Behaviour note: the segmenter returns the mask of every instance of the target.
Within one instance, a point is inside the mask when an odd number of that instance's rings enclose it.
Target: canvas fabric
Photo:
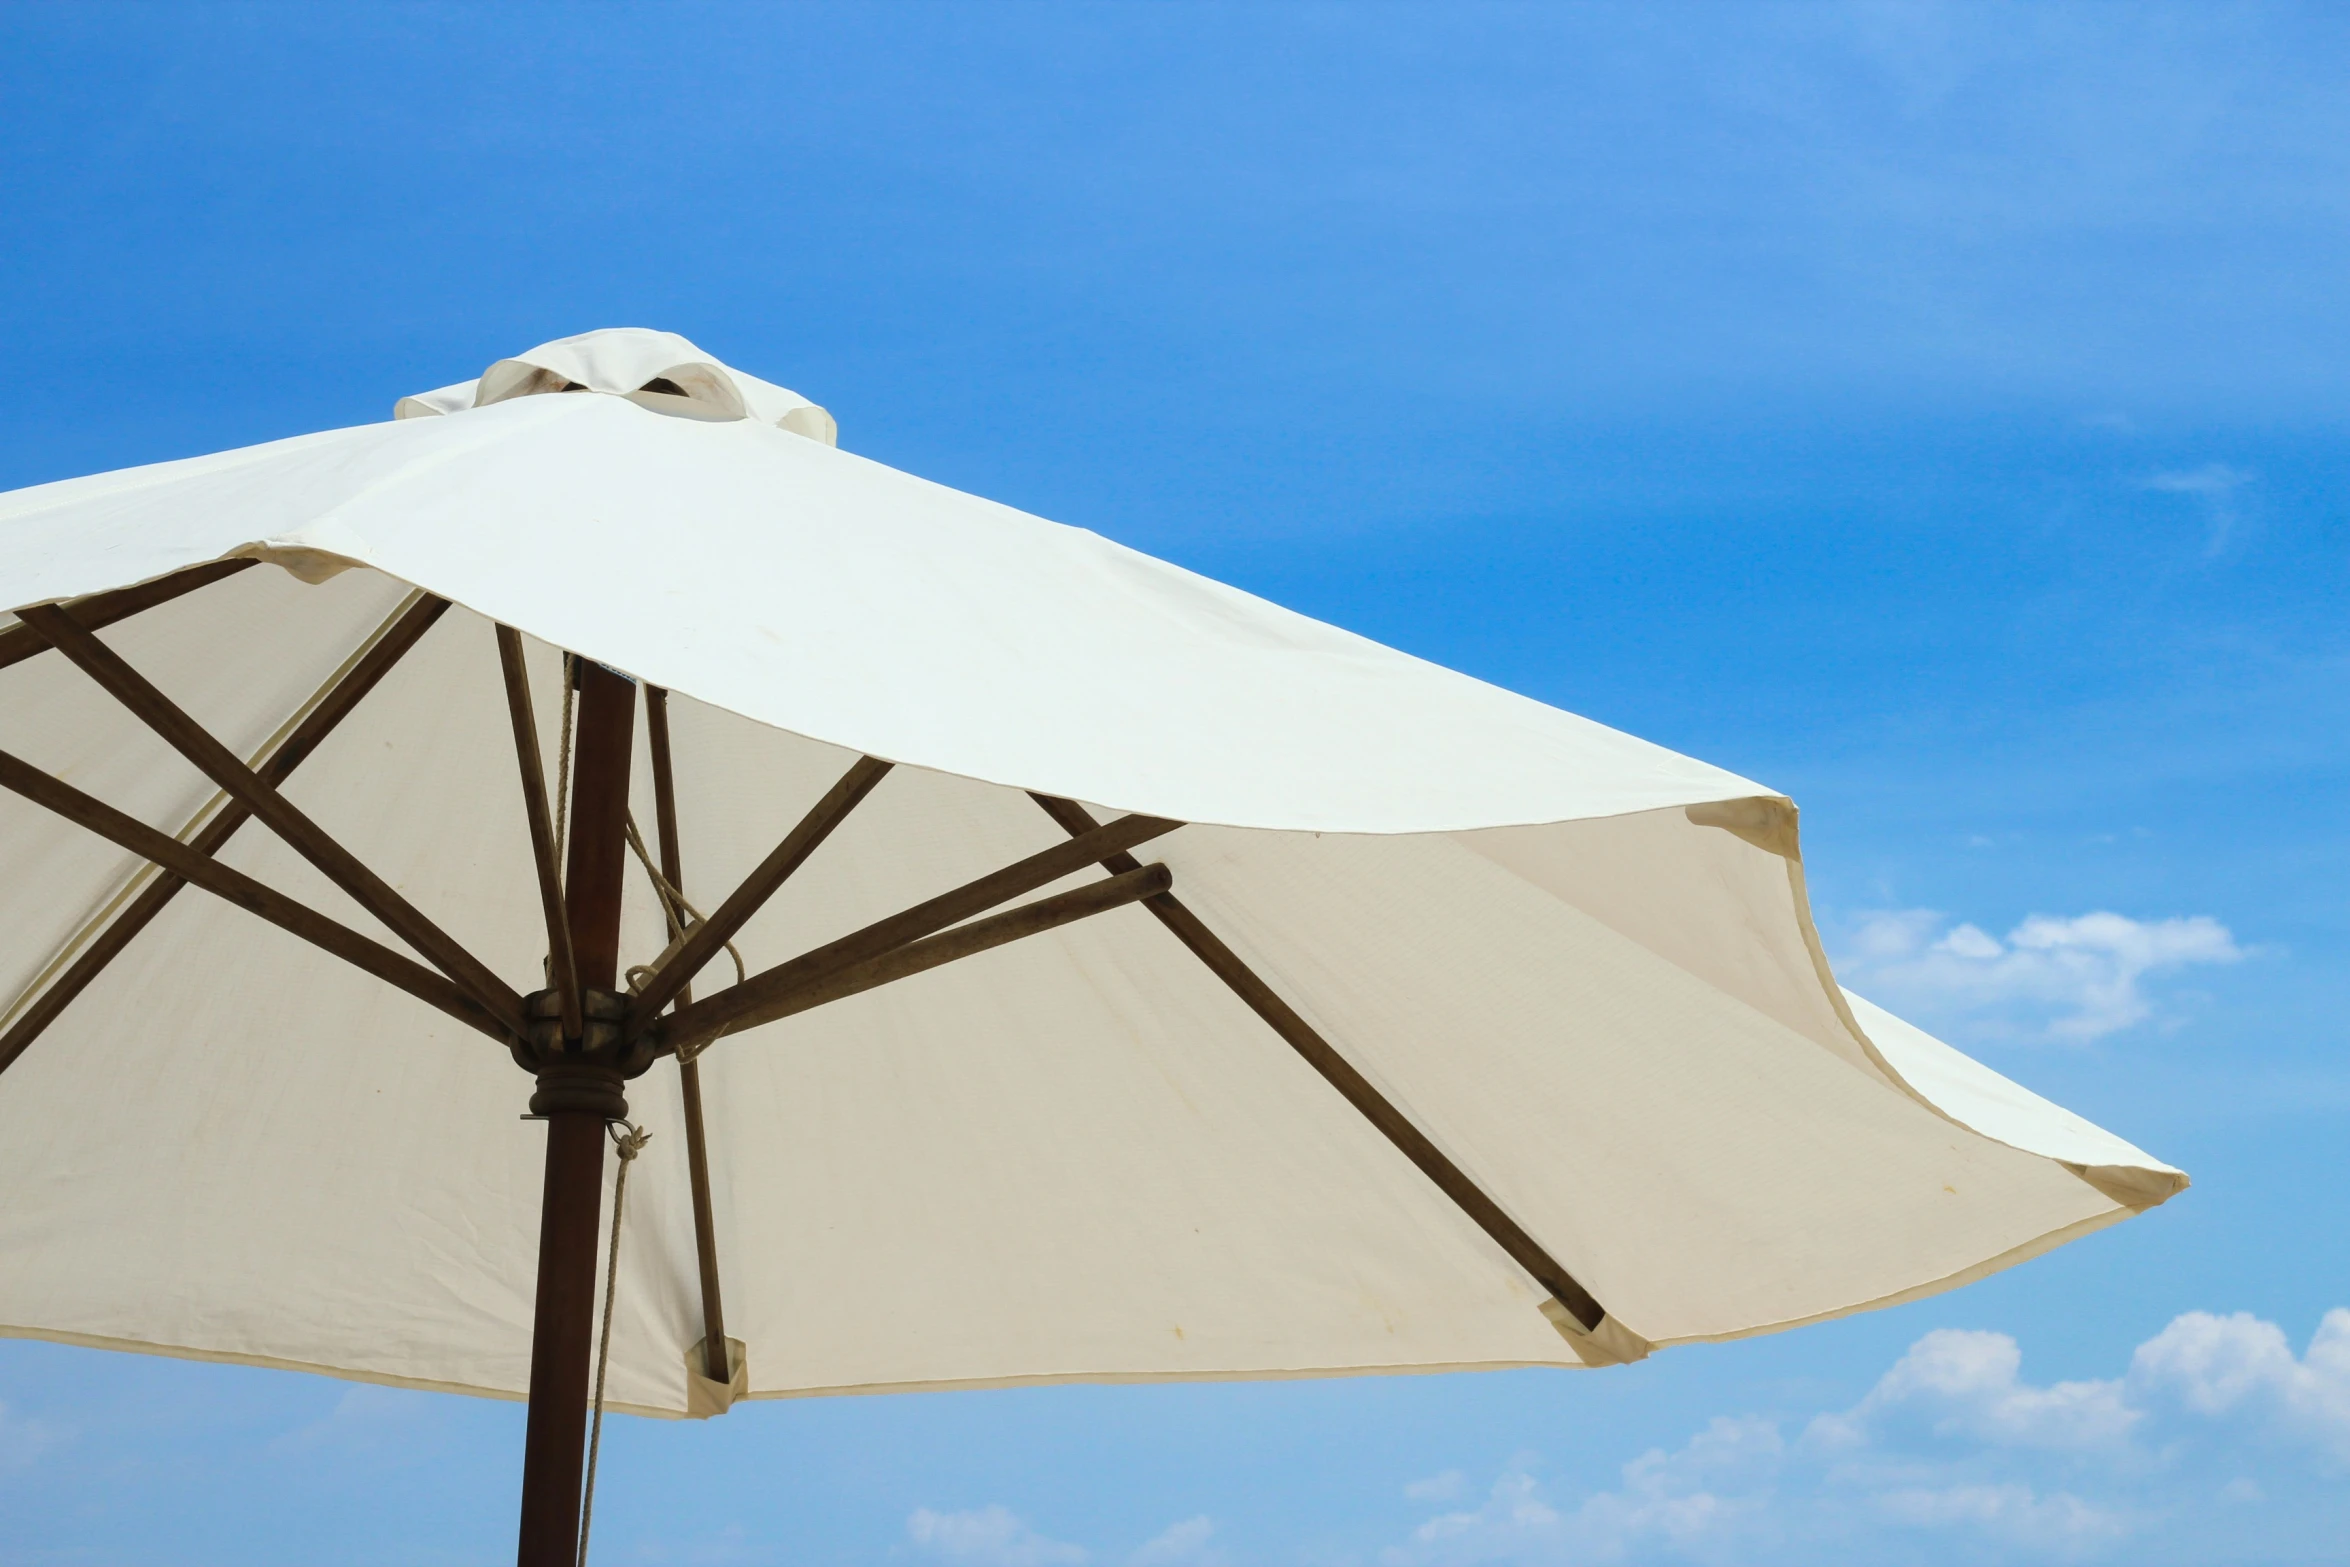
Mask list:
[[[686,892],[710,909],[861,753],[899,764],[739,938],[754,971],[1064,838],[1027,790],[1188,822],[1137,853],[1171,868],[1175,893],[1608,1308],[1605,1343],[1557,1327],[1536,1284],[1142,908],[1125,908],[720,1041],[702,1058],[727,1324],[747,1397],[1048,1382],[1273,1377],[1612,1361],[1664,1345],[1768,1331],[1949,1288],[2161,1202],[2183,1175],[1836,986],[1809,919],[1793,805],[1760,784],[1361,639],[1109,542],[843,453],[814,403],[724,368],[682,340],[643,332],[548,344],[385,422],[0,496],[0,602],[39,604],[242,554],[264,562],[101,634],[240,755],[261,755],[420,589],[456,604],[290,782],[287,795],[520,990],[538,988],[545,941],[492,626],[525,631],[545,754],[555,755],[562,647],[670,689]],[[531,1084],[497,1044],[201,891],[187,889],[0,1080],[0,1332],[516,1398],[527,1388],[543,1129],[520,1119]],[[611,1362],[613,1403],[648,1414],[706,1413],[731,1397],[686,1362],[702,1334],[676,1065],[662,1060],[628,1092],[652,1139],[631,1176]],[[218,807],[214,787],[53,651],[0,671],[0,747],[170,832]],[[145,874],[131,856],[13,796],[0,796],[0,1004],[28,1002]],[[393,938],[257,823],[221,858],[390,944]],[[647,962],[667,938],[650,884],[631,867],[622,961]],[[652,832],[651,772],[639,723],[632,809]],[[638,391],[656,375],[703,398],[681,411]]]

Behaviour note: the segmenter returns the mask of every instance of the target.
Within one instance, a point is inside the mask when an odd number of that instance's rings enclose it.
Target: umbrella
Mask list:
[[[396,419],[0,496],[9,626],[0,630],[0,1258],[0,1333],[528,1400],[522,1560],[573,1559],[588,1407],[706,1416],[748,1398],[872,1390],[1616,1364],[1666,1345],[1763,1333],[1946,1290],[2164,1201],[2185,1176],[1838,987],[1812,928],[1792,803],[1760,784],[1359,638],[1120,546],[841,452],[826,411],[669,335],[629,328],[556,341],[399,405]]]

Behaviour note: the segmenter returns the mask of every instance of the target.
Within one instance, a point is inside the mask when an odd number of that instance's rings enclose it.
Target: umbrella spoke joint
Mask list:
[[[532,1117],[568,1111],[594,1112],[609,1121],[624,1119],[628,1113],[622,1085],[646,1071],[657,1057],[650,1040],[625,1041],[622,1033],[629,999],[625,994],[590,987],[582,990],[577,1001],[583,1020],[578,1036],[567,1035],[563,1020],[567,998],[552,988],[524,997],[525,1024],[510,1048],[515,1063],[538,1080],[529,1106]]]

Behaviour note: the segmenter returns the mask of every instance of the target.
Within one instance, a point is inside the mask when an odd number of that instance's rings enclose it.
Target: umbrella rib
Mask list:
[[[644,988],[633,997],[623,1033],[628,1040],[640,1036],[664,1007],[670,1003],[889,772],[893,764],[870,757],[859,758],[706,921],[700,922],[659,961]]]
[[[95,630],[169,601],[259,563],[250,557],[210,561],[148,582],[66,601],[77,621]],[[0,668],[11,666],[48,649],[50,643],[36,631],[22,623],[0,630]]]
[[[659,1036],[663,1049],[694,1053],[722,1034],[774,1021],[1095,915],[1164,895],[1173,881],[1166,865],[1145,865],[867,957],[810,964],[834,949],[826,947],[729,988],[666,1019]]]
[[[117,810],[8,753],[0,752],[0,786],[92,831],[171,873],[304,939],[497,1039],[509,1037],[501,1021],[440,975],[262,883]]]
[[[709,1169],[703,1099],[698,1061],[680,1058],[680,1084],[704,1330],[704,1371],[709,1380],[724,1385],[731,1382],[731,1360],[726,1340]],[[682,898],[683,878],[666,689],[649,685],[646,690],[648,740],[655,792],[656,828],[663,877]],[[690,985],[679,985],[676,1000],[681,1009],[691,1004]]]
[[[1170,832],[1183,824],[1160,818],[1132,814],[1093,831],[1083,840],[1055,845],[765,971],[695,1004],[694,1015],[716,1021],[759,1004],[764,997],[783,994],[803,982],[879,956],[1083,869],[1103,858]],[[630,1014],[632,1031],[641,1031],[634,1004]]]
[[[501,623],[495,629],[518,762],[542,908],[548,936],[552,983],[558,994],[561,1026],[565,1040],[582,1038],[584,1017],[579,978],[562,884],[544,770],[520,633]]]
[[[387,624],[257,769],[259,776],[274,786],[291,775],[395,666],[450,606],[447,600],[423,594]],[[187,882],[166,869],[145,887],[0,1038],[0,1071],[5,1071],[170,902]],[[232,798],[187,842],[190,851],[208,858],[217,854],[251,815],[250,809]]]
[[[510,1031],[519,1034],[522,1027],[521,997],[373,872],[61,607],[51,604],[20,610],[21,618],[190,761],[241,802],[337,886],[429,960]]]
[[[1169,892],[1147,899],[1144,906],[1475,1223],[1589,1331],[1596,1331],[1606,1312],[1596,1299],[1555,1259],[1197,917]],[[1093,817],[1073,801],[1034,793],[1030,796],[1077,842],[1094,828]],[[1100,860],[1107,870],[1130,871],[1135,863],[1130,855],[1114,854]]]

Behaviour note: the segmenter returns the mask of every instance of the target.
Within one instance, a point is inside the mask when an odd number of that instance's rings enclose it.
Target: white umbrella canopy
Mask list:
[[[564,649],[643,684],[626,799],[651,841],[667,765],[684,895],[712,913],[806,821],[788,877],[733,934],[749,986],[721,956],[639,1050],[701,1054],[710,1216],[698,1239],[678,1064],[663,1058],[626,1084],[631,1117],[655,1134],[632,1175],[611,1338],[611,1403],[645,1414],[710,1413],[735,1397],[1043,1382],[1263,1377],[1623,1361],[1665,1344],[1755,1334],[1951,1288],[2164,1200],[2185,1177],[1837,987],[1809,919],[1792,804],[1764,786],[1350,635],[1111,543],[838,451],[824,410],[664,334],[625,329],[556,342],[399,407],[403,418],[0,496],[0,601],[24,607],[0,649],[0,958],[1,1332],[517,1398],[530,1387],[545,1133],[518,1121],[531,1087],[459,962],[436,1005],[199,888],[173,898],[127,942],[112,931],[157,881],[146,840],[91,831],[90,797],[390,948],[414,933],[263,821],[214,843],[227,796],[167,735],[183,711],[514,993],[546,987],[550,937],[496,627],[515,628],[545,770],[561,804]],[[1153,821],[946,916],[965,922],[1008,899],[1056,900],[1046,914],[820,985],[759,989],[759,973],[1130,813]],[[650,876],[631,863],[620,899],[620,964],[655,967],[672,938]],[[710,1255],[737,1353],[732,1390],[699,1377]],[[843,962],[938,926],[887,929]]]

